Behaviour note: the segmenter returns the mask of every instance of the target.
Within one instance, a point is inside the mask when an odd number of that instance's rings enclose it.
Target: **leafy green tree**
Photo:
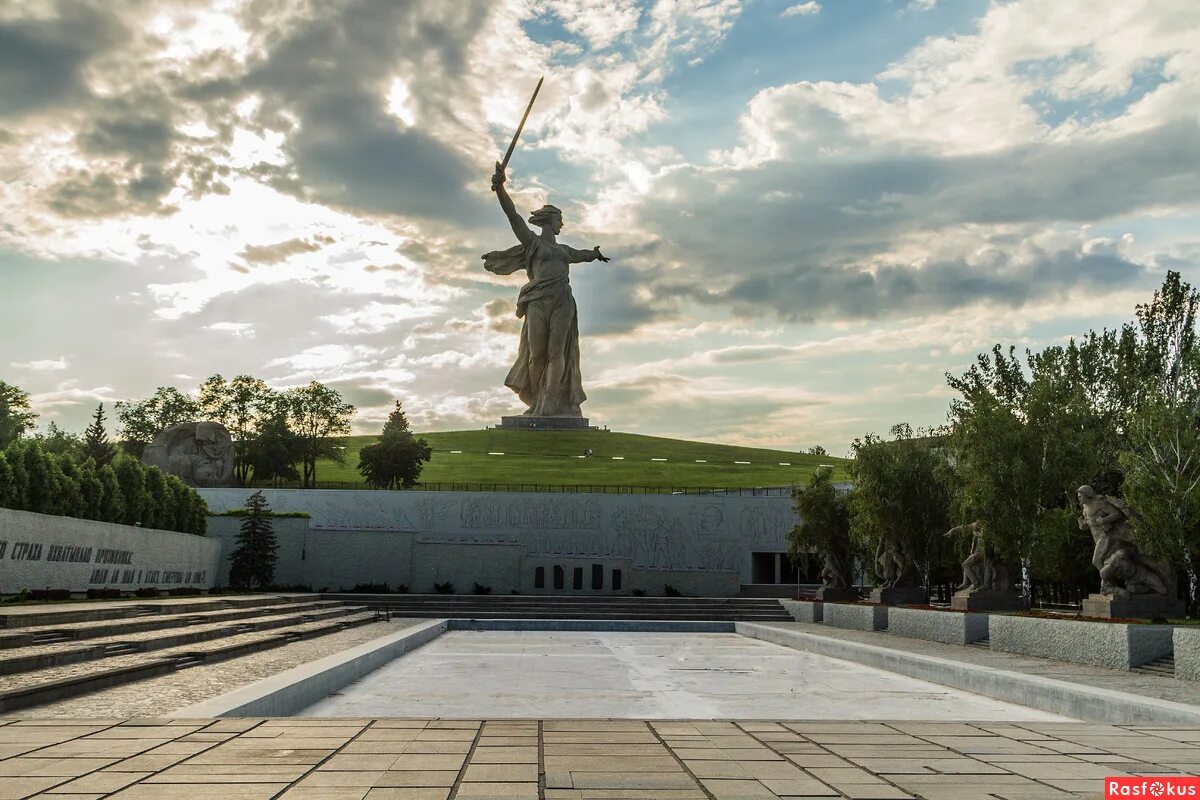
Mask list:
[[[808,448],[806,452],[811,455],[824,456],[828,455],[827,450],[823,446],[819,445],[813,445]]]
[[[303,444],[299,436],[289,428],[286,408],[265,420],[261,425],[255,438],[249,445],[247,453],[247,461],[252,471],[253,480],[258,483],[266,483],[276,480],[298,481],[301,477],[297,467],[304,455]]]
[[[84,432],[84,455],[93,460],[99,468],[111,463],[116,453],[116,447],[109,440],[105,425],[105,417],[104,406],[101,402],[97,407],[91,422]]]
[[[101,487],[101,493],[98,519],[109,522],[119,523],[125,521],[125,502],[122,494],[120,482],[112,464],[106,464],[97,469],[96,474]]]
[[[246,514],[237,537],[237,546],[231,554],[230,582],[233,586],[251,589],[273,584],[277,557],[276,552],[278,548],[274,532],[270,506],[262,492],[257,491],[247,499]]]
[[[38,415],[32,411],[29,394],[18,387],[0,381],[0,449],[5,448],[11,443],[33,428]]]
[[[8,462],[7,454],[3,451],[0,451],[0,508],[14,508],[15,493],[13,485],[13,480],[12,469]]]
[[[354,406],[344,401],[338,391],[315,381],[306,386],[294,388],[288,391],[290,427],[300,438],[302,477],[305,486],[316,486],[316,464],[319,459],[326,458],[339,462],[345,459],[336,437],[350,433],[350,419],[355,410]]]
[[[173,425],[197,420],[200,415],[200,407],[196,400],[172,387],[159,387],[151,397],[140,401],[123,401],[116,404],[121,436],[124,450],[140,458],[145,448],[159,432]]]
[[[235,479],[242,485],[248,485],[252,468],[250,450],[263,424],[274,415],[280,393],[274,391],[262,380],[249,375],[239,375],[228,381],[218,374],[207,379],[199,388],[199,405],[204,419],[222,423],[230,433],[235,445],[236,455],[234,470]]]
[[[791,529],[788,535],[789,557],[802,564],[807,572],[814,557],[824,560],[826,570],[832,573],[825,577],[830,585],[842,584],[837,588],[848,588],[854,581],[853,568],[854,558],[850,538],[850,516],[847,495],[834,485],[831,468],[820,468],[810,478],[805,488],[797,487],[793,492],[794,508],[801,521]]]
[[[31,438],[37,441],[44,453],[66,456],[76,461],[82,456],[84,449],[84,444],[81,437],[60,428],[55,422],[51,421],[44,432],[35,433]]]
[[[915,431],[902,422],[891,429],[891,441],[871,434],[853,442],[854,460],[849,467],[855,487],[848,500],[851,517],[850,535],[864,549],[873,552],[881,540],[898,542],[927,587],[933,572],[949,563],[950,547],[942,536],[948,527],[952,496],[952,477],[944,448],[944,434],[939,431]]]
[[[368,484],[375,488],[382,489],[410,488],[417,483],[424,465],[431,457],[432,449],[425,439],[415,437],[411,431],[400,402],[396,401],[394,409],[389,416],[376,443],[361,449],[358,469]]]

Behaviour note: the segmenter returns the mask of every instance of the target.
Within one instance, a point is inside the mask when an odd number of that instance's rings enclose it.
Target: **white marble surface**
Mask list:
[[[417,716],[455,718],[752,718],[1060,721],[1065,718],[895,674],[731,634],[608,633],[588,632],[480,632],[454,631],[393,662],[298,714],[305,717]]]

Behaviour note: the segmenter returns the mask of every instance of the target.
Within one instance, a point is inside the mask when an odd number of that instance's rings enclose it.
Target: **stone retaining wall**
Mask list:
[[[0,593],[16,593],[22,590],[51,588],[81,592],[90,589],[113,588],[129,591],[142,587],[171,588],[185,587],[206,588],[214,585],[221,544],[210,537],[0,508]]]

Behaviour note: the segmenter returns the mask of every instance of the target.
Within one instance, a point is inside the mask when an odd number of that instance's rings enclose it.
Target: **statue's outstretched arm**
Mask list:
[[[518,213],[512,200],[504,187],[506,179],[503,167],[497,162],[495,172],[492,178],[492,186],[498,197],[501,207],[508,218],[514,234],[522,244],[527,244],[534,238],[534,234]]]
[[[607,263],[610,259],[602,255],[597,245],[591,250],[580,250],[567,246],[569,257],[569,263],[575,263],[590,262],[595,260],[599,260]]]

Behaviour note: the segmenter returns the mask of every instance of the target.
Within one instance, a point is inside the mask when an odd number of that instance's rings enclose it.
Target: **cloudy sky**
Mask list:
[[[375,431],[394,398],[403,400],[420,430],[479,428],[521,408],[502,382],[517,346],[514,300],[523,277],[485,274],[479,254],[514,244],[488,182],[540,74],[547,78],[510,169],[510,188],[522,210],[550,201],[566,210],[562,241],[584,248],[599,244],[612,261],[575,266],[588,416],[619,431],[844,452],[852,437],[905,420],[920,426],[945,421],[945,371],[959,372],[995,340],[1036,347],[1127,318],[1171,267],[1200,282],[1200,5],[1193,0],[822,0],[0,0],[0,378],[28,389],[42,417],[78,430],[97,403],[145,396],[162,384],[192,390],[206,375],[252,373],[280,388],[320,379],[360,406],[357,429]]]

